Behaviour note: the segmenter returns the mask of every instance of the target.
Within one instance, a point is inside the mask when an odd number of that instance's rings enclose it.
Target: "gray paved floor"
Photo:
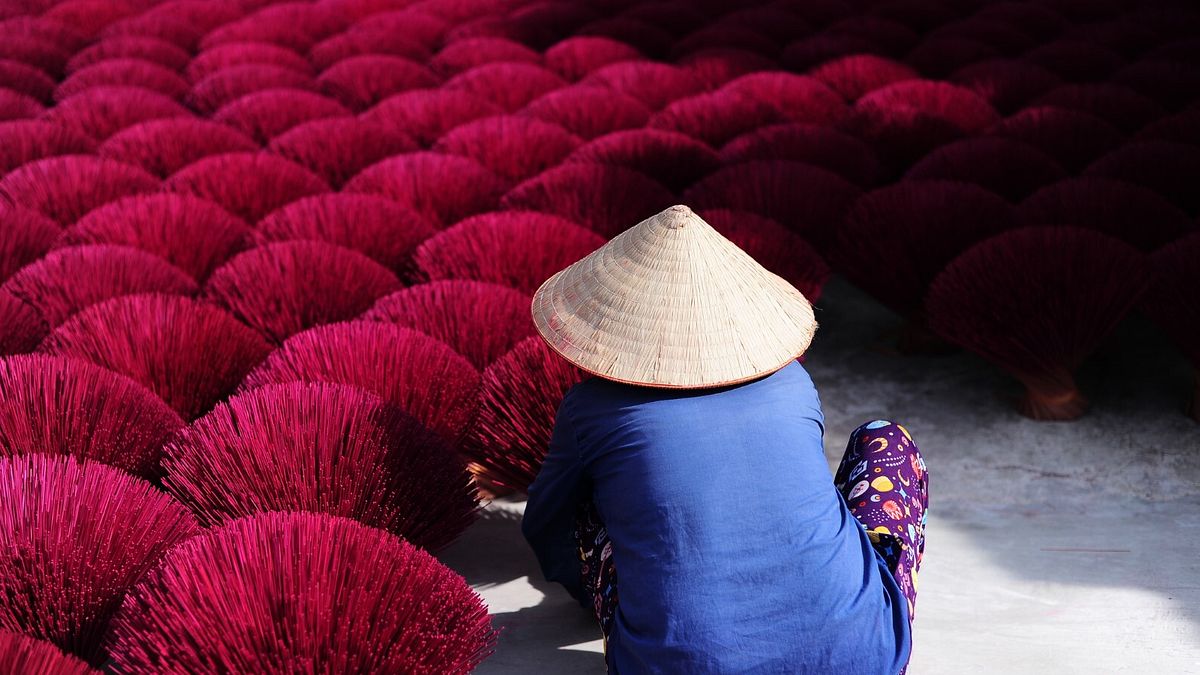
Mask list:
[[[1020,391],[1003,373],[969,354],[908,358],[889,353],[879,336],[895,326],[896,318],[844,282],[833,281],[818,306],[819,332],[807,365],[820,391],[827,420],[826,455],[834,469],[850,431],[862,421],[886,416],[906,424],[921,447],[929,467],[931,500],[925,559],[920,580],[911,675],[983,673],[1200,673],[1200,427],[1178,412],[1192,384],[1188,365],[1156,331],[1135,319],[1126,322],[1083,369],[1079,380],[1094,404],[1088,416],[1074,423],[1036,423],[1018,416],[1007,402]],[[520,502],[496,502],[464,538],[440,557],[484,594],[503,633],[498,650],[477,673],[604,673],[597,628],[559,588],[543,583],[519,532]]]

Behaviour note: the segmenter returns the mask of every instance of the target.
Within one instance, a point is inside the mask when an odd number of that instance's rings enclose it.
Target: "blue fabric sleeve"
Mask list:
[[[568,410],[568,402],[565,397],[558,409],[548,453],[537,477],[528,489],[528,499],[522,522],[522,533],[530,544],[548,581],[560,583],[581,605],[590,606],[591,598],[585,598],[581,580],[581,564],[574,534],[576,510],[581,500],[590,497],[589,483],[579,456],[575,434]]]

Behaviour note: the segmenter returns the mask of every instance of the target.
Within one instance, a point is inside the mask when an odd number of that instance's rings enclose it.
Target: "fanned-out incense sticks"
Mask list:
[[[1030,145],[1017,141],[996,137],[979,137],[955,142],[938,148],[912,166],[905,175],[905,180],[955,180],[977,184],[1015,203],[1038,189],[1067,178],[1067,172],[1051,158]]]
[[[455,91],[444,89],[424,89],[409,91],[389,97],[361,115],[360,119],[386,127],[411,136],[424,146],[430,146],[446,131],[474,119],[503,113],[500,107],[479,96],[463,91]]]
[[[446,82],[445,87],[449,90],[464,91],[489,101],[509,112],[515,112],[531,101],[548,92],[566,85],[564,81],[552,72],[540,66],[526,63],[495,63],[479,66],[459,74]]]
[[[524,44],[510,39],[495,37],[480,37],[455,41],[447,45],[429,60],[429,68],[434,72],[448,78],[478,66],[499,62],[522,62],[541,65],[542,59],[540,54]]]
[[[176,100],[158,93],[137,87],[97,86],[65,99],[46,112],[44,118],[80,134],[102,142],[117,132],[130,126],[154,119],[190,116],[190,112]]]
[[[920,75],[909,66],[887,58],[871,54],[857,54],[827,61],[814,67],[809,74],[840,94],[845,99],[852,102],[871,92],[897,82],[918,79]]]
[[[178,74],[169,68],[137,59],[111,59],[85,67],[74,72],[61,82],[54,91],[54,98],[59,101],[97,86],[123,86],[136,87],[159,93],[174,99],[181,99],[189,89],[188,83]]]
[[[494,208],[507,187],[507,183],[484,166],[468,158],[432,152],[421,152],[396,156],[372,165],[347,182],[344,188],[346,192],[373,194],[389,198],[422,214],[438,226],[443,228],[468,216]]]
[[[0,240],[0,284],[26,265],[39,259],[53,246],[55,241],[62,233],[61,227],[49,218],[35,211],[19,207],[9,207],[0,205],[0,231],[4,232]]]
[[[1120,180],[1098,177],[1082,177],[1062,181],[1046,187],[1031,195],[1018,205],[1020,218],[1025,225],[1071,225],[1099,231],[1127,242],[1147,252],[1152,251],[1195,229],[1196,225],[1185,213],[1162,196],[1147,188]]]
[[[85,661],[64,652],[52,643],[15,632],[0,629],[0,671],[14,675],[99,675],[100,671],[92,669]]]
[[[87,154],[95,151],[95,144],[91,139],[62,126],[40,120],[13,120],[0,123],[0,175],[5,174],[27,163],[54,156]]]
[[[425,66],[401,57],[388,55],[368,54],[343,59],[325,69],[316,80],[323,91],[351,110],[360,111],[367,109],[391,95],[414,89],[432,88],[440,84],[440,79]]]
[[[290,67],[268,63],[249,62],[220,67],[194,83],[186,99],[189,105],[204,114],[211,115],[224,106],[254,92],[274,90],[293,90],[314,92],[318,89],[315,79],[309,74]]]
[[[849,181],[861,186],[871,185],[879,179],[882,169],[873,151],[860,140],[831,128],[808,124],[783,124],[762,127],[732,139],[720,149],[720,160],[729,165],[756,160],[788,160],[806,163],[833,171]]]
[[[160,65],[176,72],[183,72],[192,57],[187,51],[167,41],[158,38],[138,36],[110,36],[96,42],[76,53],[67,64],[66,72],[71,73],[102,62],[115,59],[135,59]]]
[[[164,188],[169,191],[190,194],[212,201],[251,224],[278,208],[303,197],[329,192],[329,186],[312,172],[288,160],[265,153],[229,153],[206,157],[187,166],[174,174],[164,182]]]
[[[701,217],[721,234],[741,248],[768,270],[782,277],[798,289],[809,302],[816,302],[820,296],[822,288],[831,275],[831,269],[814,247],[798,235],[777,222],[750,212],[722,209],[711,209],[700,212]]]
[[[583,141],[559,125],[524,116],[493,116],[466,123],[447,132],[433,147],[434,151],[473,159],[508,181],[519,182],[558,164]]]
[[[271,66],[280,67],[296,71],[300,75],[313,76],[313,66],[301,55],[287,48],[262,42],[239,42],[224,44],[202,51],[186,63],[185,75],[194,85],[210,75],[232,67],[252,65]]]
[[[532,101],[519,113],[558,125],[581,138],[590,139],[621,130],[640,130],[650,118],[650,110],[636,99],[600,86],[581,84],[553,90]]]
[[[659,129],[639,128],[604,134],[579,147],[566,158],[566,163],[577,162],[619,166],[635,170],[659,182],[671,190],[682,190],[720,167],[721,159],[708,144],[682,133]]]
[[[623,167],[586,163],[568,163],[549,170],[516,186],[504,196],[499,205],[507,209],[540,211],[553,214],[589,227],[605,237],[613,236],[628,227],[672,203],[676,199],[669,190],[644,174]]]
[[[268,146],[271,151],[291,160],[317,174],[334,188],[340,188],[344,183],[367,167],[390,157],[416,150],[418,144],[410,137],[392,128],[366,122],[356,118],[339,116],[321,118],[301,123],[272,138]]]
[[[613,39],[594,36],[572,36],[558,42],[545,51],[544,57],[545,65],[568,81],[577,81],[600,68],[613,63],[640,60],[641,55],[636,48]]]
[[[208,156],[229,153],[257,151],[259,147],[254,141],[242,133],[226,125],[191,117],[176,117],[148,121],[128,127],[110,136],[99,148],[99,155],[137,166],[161,178],[165,178],[193,162]]]
[[[225,124],[246,135],[263,145],[297,126],[309,121],[334,118],[349,118],[352,111],[331,97],[307,91],[282,89],[269,89],[246,94],[223,106],[213,114],[212,120]]]
[[[1193,233],[1155,251],[1150,258],[1152,269],[1153,283],[1140,306],[1167,334],[1191,363],[1196,374],[1196,388],[1185,409],[1192,418],[1200,422],[1200,338],[1200,300],[1195,291],[1200,285],[1200,267],[1196,263],[1196,257],[1200,251],[1200,234]]]
[[[64,226],[70,226],[90,210],[125,196],[154,191],[159,188],[159,181],[136,166],[88,155],[65,155],[37,160],[21,166],[0,179],[0,198],[12,204],[42,213]]]
[[[7,291],[0,289],[0,322],[5,328],[0,334],[0,356],[26,353],[34,350],[50,329],[37,310]]]
[[[1020,141],[1037,148],[1052,158],[1069,171],[1078,172],[1095,159],[1121,144],[1125,138],[1117,128],[1100,118],[1085,112],[1052,106],[1031,106],[997,123],[990,129],[987,134]]]

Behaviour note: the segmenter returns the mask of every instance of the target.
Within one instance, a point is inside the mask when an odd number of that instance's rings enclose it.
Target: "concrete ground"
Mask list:
[[[818,305],[819,330],[806,365],[818,386],[827,420],[826,454],[832,472],[854,427],[869,419],[890,418],[906,425],[921,448],[930,471],[930,505],[925,556],[920,577],[911,675],[990,673],[1108,673],[1175,674],[1200,673],[1200,426],[1180,413],[1193,382],[1188,365],[1159,333],[1135,317],[1127,320],[1081,371],[1078,381],[1093,403],[1087,417],[1072,423],[1038,423],[1018,416],[1010,404],[1020,388],[1000,370],[967,353],[915,357],[890,354],[880,336],[898,325],[896,317],[844,281],[833,280]],[[467,578],[488,602],[502,635],[496,653],[476,671],[481,674],[604,673],[598,627],[559,587],[544,582],[519,530],[523,502],[504,500],[493,503],[480,521],[440,558]]]

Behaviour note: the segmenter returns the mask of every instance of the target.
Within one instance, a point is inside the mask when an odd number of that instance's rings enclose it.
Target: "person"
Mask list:
[[[547,457],[529,491],[521,528],[546,578],[560,584],[598,619],[610,673],[849,673],[860,675],[904,673],[911,651],[911,629],[927,511],[927,474],[921,454],[905,427],[887,420],[874,420],[855,429],[835,476],[823,453],[824,417],[814,384],[800,361],[817,329],[812,307],[797,289],[767,270],[685,206],[674,206],[632,227],[543,283],[530,304],[537,330],[553,350],[590,375],[568,391],[558,407]]]

